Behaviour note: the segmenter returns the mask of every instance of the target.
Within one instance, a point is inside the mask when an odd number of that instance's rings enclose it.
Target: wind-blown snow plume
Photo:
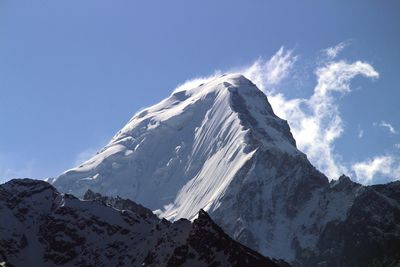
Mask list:
[[[220,70],[216,70],[212,75],[202,77],[198,77],[191,79],[187,80],[183,83],[179,85],[174,89],[173,93],[174,93],[187,90],[195,87],[199,86],[199,84],[205,83],[221,75],[221,71]]]
[[[298,57],[293,55],[293,50],[286,50],[282,46],[268,61],[264,61],[260,58],[257,60],[249,67],[243,71],[242,71],[244,75],[254,82],[261,90],[266,90],[267,86],[274,85],[278,84],[289,75],[290,72],[298,58]]]

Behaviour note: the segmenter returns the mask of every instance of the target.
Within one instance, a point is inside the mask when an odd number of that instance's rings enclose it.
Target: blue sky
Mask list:
[[[1,0],[0,8],[0,180],[24,176],[39,178],[55,176],[74,165],[104,145],[129,119],[139,109],[155,103],[166,97],[177,85],[195,77],[212,75],[215,71],[245,70],[258,60],[263,67],[274,57],[287,64],[282,79],[275,83],[270,81],[265,85],[267,94],[284,96],[284,106],[292,100],[310,100],[318,85],[318,70],[328,69],[343,61],[345,68],[358,61],[371,67],[378,75],[357,72],[345,82],[348,89],[338,90],[332,89],[328,95],[330,107],[341,120],[339,136],[335,137],[323,151],[329,152],[335,164],[351,175],[353,179],[365,183],[379,183],[399,178],[400,168],[400,95],[398,77],[400,57],[400,5],[398,1],[173,1],[108,1],[102,0],[70,1],[11,1]],[[330,58],[324,50],[342,43],[344,47],[335,58]],[[332,117],[326,115],[319,123],[322,128],[332,122]],[[305,111],[304,119],[316,119]],[[302,101],[310,108],[310,101]],[[304,151],[308,145],[304,140]]]

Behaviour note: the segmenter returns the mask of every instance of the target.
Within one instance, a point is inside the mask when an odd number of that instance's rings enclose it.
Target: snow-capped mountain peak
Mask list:
[[[54,185],[64,192],[82,196],[88,188],[105,195],[117,195],[131,199],[155,211],[157,215],[175,221],[181,218],[194,220],[198,211],[204,209],[218,225],[235,239],[267,256],[284,259],[298,266],[315,266],[326,260],[332,262],[331,266],[354,266],[354,262],[365,262],[382,257],[382,254],[363,254],[347,236],[353,236],[354,241],[364,235],[357,229],[364,229],[367,233],[370,226],[385,234],[397,245],[400,234],[395,225],[399,223],[399,185],[369,188],[354,183],[346,176],[332,183],[310,163],[305,155],[297,149],[295,141],[286,122],[275,115],[264,93],[242,75],[232,74],[222,76],[191,88],[186,86],[173,92],[169,97],[157,104],[139,112],[115,135],[107,146],[85,163],[64,173],[53,181]],[[362,204],[369,196],[374,206],[384,205],[394,219],[378,220]],[[380,250],[385,242],[377,233],[372,241],[358,240],[373,251]],[[400,254],[397,250],[389,250],[390,262]],[[358,261],[343,259],[342,255],[353,255]],[[368,218],[367,223],[359,218]],[[329,245],[337,246],[333,251]],[[336,231],[342,234],[337,236]]]
[[[85,191],[90,188],[105,194],[129,197],[149,207],[170,218],[192,217],[201,207],[207,209],[218,206],[218,200],[223,194],[235,174],[254,154],[260,147],[273,150],[278,149],[288,153],[302,154],[295,148],[295,142],[286,123],[275,115],[265,95],[250,81],[240,74],[223,75],[209,82],[193,88],[173,92],[171,96],[157,104],[138,113],[114,136],[108,145],[95,156],[78,167],[67,171],[55,180],[54,184],[64,191],[82,196]]]

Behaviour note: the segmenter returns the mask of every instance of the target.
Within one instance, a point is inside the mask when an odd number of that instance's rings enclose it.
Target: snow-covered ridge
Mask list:
[[[184,217],[191,218],[199,208],[218,207],[218,200],[224,193],[231,180],[238,171],[253,155],[260,146],[281,150],[287,153],[299,154],[287,123],[275,116],[264,94],[250,81],[241,75],[233,74],[222,76],[214,80],[191,89],[175,92],[168,98],[134,116],[110,142],[106,147],[91,159],[79,166],[66,172],[53,182],[60,190],[81,196],[89,188],[107,195],[118,195],[131,198],[155,210],[171,219]]]

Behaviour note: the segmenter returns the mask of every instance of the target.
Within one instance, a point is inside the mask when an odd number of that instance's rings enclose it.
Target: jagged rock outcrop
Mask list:
[[[271,260],[233,240],[218,227],[204,211],[200,211],[197,219],[192,222],[182,219],[173,223],[157,217],[149,210],[129,200],[118,198],[108,198],[92,192],[88,192],[84,201],[67,194],[60,193],[51,185],[42,181],[27,179],[17,179],[0,185],[0,263],[5,266],[154,266],[279,266],[283,262]]]

